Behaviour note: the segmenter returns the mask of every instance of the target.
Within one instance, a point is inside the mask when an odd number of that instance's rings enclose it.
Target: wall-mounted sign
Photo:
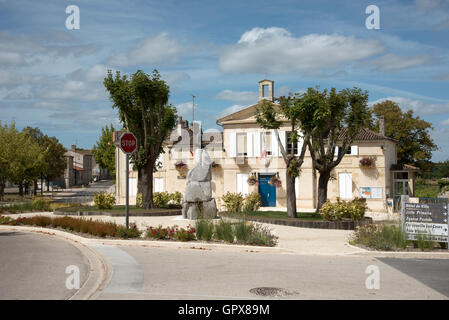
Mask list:
[[[448,208],[447,204],[429,204],[411,203],[405,202],[402,214],[402,223],[404,232],[407,234],[409,240],[416,240],[418,235],[425,235],[431,240],[439,242],[448,242],[449,223],[448,222]]]

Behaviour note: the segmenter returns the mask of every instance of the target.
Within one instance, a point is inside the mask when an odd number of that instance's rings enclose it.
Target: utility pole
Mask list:
[[[191,94],[192,98],[192,103],[193,117],[192,124],[195,119],[195,110],[194,112],[195,108],[195,104],[194,99],[197,97],[193,94]]]

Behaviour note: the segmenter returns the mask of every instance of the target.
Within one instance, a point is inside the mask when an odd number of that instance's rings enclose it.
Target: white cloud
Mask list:
[[[244,33],[236,45],[230,46],[219,59],[219,66],[222,71],[234,73],[266,73],[277,74],[297,71],[309,73],[319,73],[328,68],[334,68],[349,63],[362,60],[383,52],[385,49],[379,40],[371,40],[357,39],[353,36],[346,37],[341,35],[311,34],[297,38],[293,36],[286,29],[275,27],[265,29],[261,28],[254,28]]]
[[[49,43],[49,40],[45,38],[33,37],[19,34],[15,34],[5,31],[0,31],[0,65],[9,67],[20,66],[25,66],[36,63],[47,62],[54,62],[54,58],[89,55],[96,51],[99,48],[95,45],[87,44],[81,44],[74,42],[67,43],[67,41],[57,41],[53,43]]]
[[[416,113],[420,115],[429,115],[449,113],[449,102],[441,103],[428,103],[424,101],[420,100],[416,100],[402,97],[385,97],[387,98],[379,99],[368,104],[371,106],[375,104],[382,102],[386,100],[390,100],[399,104],[399,105],[403,111],[412,110]]]
[[[257,92],[245,91],[241,91],[223,90],[217,94],[215,98],[243,103],[256,103],[258,98],[258,94]]]
[[[175,62],[179,59],[182,50],[180,44],[174,39],[170,38],[167,33],[162,33],[155,37],[148,37],[139,42],[136,46],[125,53],[121,53],[110,58],[108,62],[109,64],[117,66],[126,66],[144,64],[167,63]]]
[[[430,55],[408,56],[410,57],[399,56],[395,54],[390,53],[383,56],[372,61],[368,63],[364,63],[365,66],[375,66],[376,71],[394,71],[406,69],[422,65],[428,63],[433,59]]]
[[[113,69],[102,64],[97,64],[87,69],[78,69],[70,73],[67,77],[73,80],[80,81],[96,82],[102,84],[104,79],[107,75],[108,68],[110,70],[112,70]],[[114,69],[113,72],[115,72]]]
[[[223,117],[239,111],[244,109],[248,107],[248,106],[241,105],[235,104],[237,105],[233,105],[223,110],[220,113],[218,117],[218,118],[222,118]]]
[[[449,119],[447,119],[445,120],[440,122],[441,125],[445,125],[449,126]]]
[[[175,106],[177,110],[178,116],[181,116],[185,118],[189,118],[193,115],[193,111],[192,107],[193,103],[191,102],[187,102],[185,103],[179,104]]]

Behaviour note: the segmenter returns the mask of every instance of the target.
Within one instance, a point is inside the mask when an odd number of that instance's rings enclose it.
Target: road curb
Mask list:
[[[87,238],[64,231],[49,228],[22,226],[16,226],[0,225],[0,230],[11,230],[35,232],[51,235],[55,235],[84,245],[101,245],[124,246],[136,246],[160,248],[171,248],[192,249],[203,250],[222,249],[231,251],[235,251],[257,253],[297,253],[296,251],[279,247],[270,247],[256,246],[214,243],[194,242],[165,241],[161,240],[132,240],[110,239]]]

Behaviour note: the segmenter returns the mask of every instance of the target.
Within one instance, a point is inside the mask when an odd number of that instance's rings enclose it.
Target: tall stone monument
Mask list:
[[[215,200],[212,196],[211,181],[212,174],[211,167],[212,162],[207,151],[202,149],[196,149],[194,157],[195,167],[190,170],[187,175],[187,183],[182,208],[182,216],[186,219],[213,218],[217,217],[217,209]]]

